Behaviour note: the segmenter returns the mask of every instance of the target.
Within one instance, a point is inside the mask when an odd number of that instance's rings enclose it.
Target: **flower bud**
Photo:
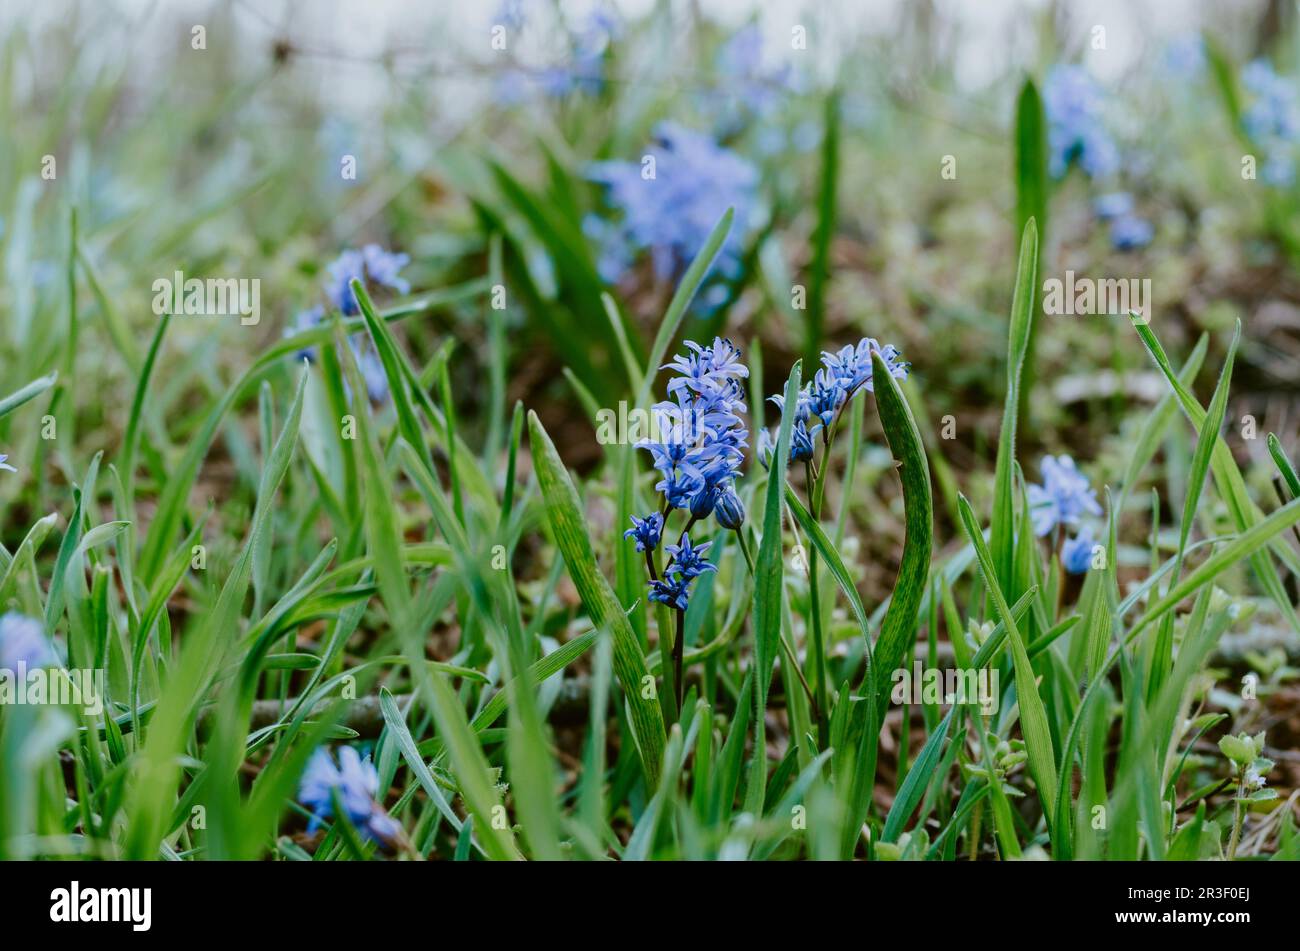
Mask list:
[[[733,488],[728,487],[717,500],[715,514],[718,524],[725,528],[735,531],[739,531],[744,523],[746,513],[742,501]]]

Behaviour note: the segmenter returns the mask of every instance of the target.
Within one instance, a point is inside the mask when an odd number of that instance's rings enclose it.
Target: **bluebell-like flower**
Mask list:
[[[1293,81],[1277,74],[1266,59],[1256,59],[1242,70],[1242,83],[1249,95],[1250,102],[1242,117],[1242,125],[1247,134],[1265,153],[1260,169],[1261,180],[1276,187],[1288,187],[1294,182],[1294,148],[1300,137],[1300,109]]]
[[[814,454],[814,445],[812,436],[807,429],[805,423],[796,420],[793,425],[791,431],[791,442],[789,450],[789,460],[791,464],[798,462],[805,462],[811,460]]]
[[[891,376],[897,379],[906,379],[910,366],[893,345],[882,345],[874,338],[864,338],[856,345],[846,346],[835,352],[823,351],[821,366],[799,392],[793,423],[789,459],[791,464],[808,460],[813,457],[817,433],[829,431],[838,413],[853,395],[862,390],[874,391],[872,353],[879,354]],[[772,433],[759,433],[759,461],[767,467],[774,444]],[[775,395],[767,398],[784,412],[784,395]]]
[[[20,662],[28,669],[57,665],[59,661],[45,633],[40,621],[16,612],[6,612],[0,619],[0,669],[17,672]]]
[[[314,812],[308,831],[314,831],[323,819],[329,818],[333,812],[333,792],[337,790],[342,807],[352,825],[372,840],[390,844],[400,832],[400,826],[376,800],[379,780],[377,770],[369,758],[362,760],[354,747],[342,746],[339,751],[337,767],[328,751],[322,748],[316,750],[309,761],[300,783],[298,799]]]
[[[324,317],[324,308],[318,305],[301,311],[296,314],[292,323],[284,332],[284,336],[291,336],[302,331],[312,329],[320,325]],[[297,351],[294,356],[296,361],[306,360],[314,363],[319,355],[316,346],[309,346]]]
[[[653,551],[657,549],[660,543],[663,524],[663,518],[661,513],[655,512],[644,518],[630,516],[634,527],[624,532],[624,538],[634,538],[637,552]]]
[[[652,178],[641,161],[610,161],[595,163],[586,170],[589,178],[606,186],[607,202],[622,215],[616,230],[607,230],[604,239],[613,243],[618,252],[648,250],[659,278],[671,277],[694,258],[725,211],[734,208],[735,221],[714,265],[722,276],[730,277],[739,272],[745,237],[757,222],[759,171],[747,161],[703,134],[667,121],[656,128],[656,143],[647,153],[654,158],[654,173]],[[608,259],[618,260],[618,253]]]
[[[1131,214],[1134,209],[1134,201],[1132,195],[1127,192],[1112,192],[1099,197],[1093,202],[1094,213],[1103,220],[1111,220]]]
[[[793,86],[793,73],[788,63],[764,64],[762,31],[757,23],[749,23],[737,31],[720,47],[716,59],[717,73],[721,82],[719,88],[707,97],[707,104],[716,114],[715,129],[723,137],[737,134],[751,120],[771,120],[783,97]]]
[[[675,574],[689,580],[707,571],[716,571],[716,566],[706,560],[705,554],[712,544],[707,542],[698,546],[693,546],[687,534],[683,532],[678,545],[665,545],[665,549],[674,559],[668,570],[668,574]]]
[[[1075,537],[1068,540],[1062,545],[1061,556],[1062,564],[1066,571],[1073,574],[1081,574],[1086,572],[1090,567],[1095,541],[1091,529],[1086,526],[1081,527]]]
[[[1166,68],[1178,78],[1186,80],[1197,78],[1204,70],[1207,60],[1203,39],[1199,34],[1191,33],[1179,37],[1170,42],[1165,50],[1164,61]]]
[[[3,470],[13,472],[17,472],[16,468],[6,463],[8,456],[5,454],[0,454],[0,470]]]
[[[1045,536],[1059,525],[1076,525],[1084,514],[1100,515],[1102,511],[1088,480],[1077,468],[1071,457],[1063,454],[1057,457],[1045,456],[1040,466],[1044,483],[1028,485],[1030,513],[1036,536]]]
[[[326,295],[332,306],[347,316],[353,316],[360,313],[359,305],[349,283],[355,278],[364,285],[372,283],[392,288],[403,294],[409,292],[409,283],[400,277],[398,272],[410,262],[409,254],[386,251],[376,244],[368,244],[360,250],[348,249],[327,266],[329,280],[326,286]]]
[[[1104,178],[1116,171],[1119,165],[1118,149],[1103,123],[1103,98],[1099,87],[1083,67],[1070,65],[1056,65],[1049,71],[1044,88],[1044,106],[1048,122],[1049,168],[1054,178],[1062,177],[1072,163],[1077,163],[1090,178]]]
[[[670,508],[688,508],[697,519],[710,515],[721,492],[731,485],[739,470],[747,445],[747,432],[739,413],[747,411],[739,381],[748,375],[748,369],[741,363],[739,350],[728,340],[717,338],[707,347],[688,341],[689,354],[676,356],[666,367],[682,374],[671,379],[667,389],[674,399],[658,403],[651,409],[655,436],[637,444],[651,453],[655,469],[662,475],[655,489],[663,494]]]
[[[672,576],[665,580],[655,580],[650,583],[649,599],[683,611],[688,608],[690,579],[680,576]]]
[[[722,492],[717,501],[714,511],[717,522],[724,528],[735,531],[739,531],[744,523],[746,512],[742,501],[732,486]]]
[[[1110,239],[1113,247],[1120,251],[1129,251],[1141,249],[1150,243],[1154,235],[1153,225],[1145,219],[1130,214],[1121,216],[1112,221],[1110,225]]]

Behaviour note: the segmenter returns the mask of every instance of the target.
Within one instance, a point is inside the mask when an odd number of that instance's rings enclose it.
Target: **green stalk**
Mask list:
[[[825,652],[821,620],[821,606],[819,594],[817,553],[815,547],[809,546],[807,553],[809,580],[811,639],[812,643],[807,662],[810,667],[811,683],[818,711],[829,710],[824,663]],[[814,477],[812,461],[807,461],[805,465],[813,518],[817,520],[820,515],[821,489],[822,479]],[[829,726],[823,717],[817,716],[819,746],[823,749],[827,748],[829,737]]]

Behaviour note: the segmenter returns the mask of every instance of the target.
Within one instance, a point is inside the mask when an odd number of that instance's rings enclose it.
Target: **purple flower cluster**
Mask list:
[[[860,390],[874,391],[872,353],[879,353],[891,376],[897,379],[906,379],[911,365],[901,359],[901,352],[893,345],[882,345],[874,338],[864,338],[855,346],[846,346],[835,352],[823,351],[821,364],[811,380],[800,390],[794,416],[789,457],[790,464],[807,461],[813,458],[815,438],[820,431],[826,440],[837,415],[846,403]],[[774,435],[764,429],[759,436],[759,459],[766,466],[774,447]],[[784,395],[774,395],[768,398],[784,413]]]
[[[1154,229],[1150,222],[1135,214],[1133,197],[1127,192],[1116,192],[1099,197],[1094,203],[1094,211],[1097,217],[1109,223],[1111,244],[1118,251],[1128,251],[1137,250],[1149,244],[1154,235]]]
[[[720,525],[737,531],[744,522],[744,509],[734,486],[748,444],[746,427],[739,414],[747,412],[740,381],[748,377],[748,368],[740,361],[741,353],[729,340],[717,338],[707,347],[687,340],[688,353],[678,355],[662,368],[677,371],[666,387],[670,398],[652,407],[653,438],[640,440],[638,447],[647,450],[660,477],[655,489],[663,496],[663,510],[642,518],[632,517],[633,526],[624,536],[635,540],[638,552],[653,553],[661,541],[667,516],[675,509],[687,510],[691,519],[678,544],[665,546],[673,559],[663,579],[652,579],[650,598],[684,610],[689,594],[689,583],[701,573],[714,567],[702,558],[709,544],[693,547],[687,533],[692,524],[713,514]]]
[[[584,222],[584,230],[599,246],[598,268],[603,279],[612,282],[620,280],[640,251],[649,251],[657,276],[667,279],[688,264],[703,246],[718,221],[729,207],[735,210],[735,223],[719,253],[716,266],[723,277],[735,276],[741,265],[744,237],[757,221],[759,171],[747,161],[705,135],[666,121],[657,127],[655,144],[646,154],[654,160],[652,178],[649,163],[625,161],[596,162],[587,169],[588,178],[605,186],[608,204],[622,216],[616,223],[591,215]]]
[[[1050,172],[1055,179],[1064,176],[1071,164],[1078,164],[1090,178],[1106,178],[1119,168],[1119,151],[1103,123],[1103,98],[1099,88],[1085,68],[1079,66],[1057,65],[1049,71],[1044,88],[1044,105],[1049,127],[1048,134]]]
[[[309,761],[300,783],[298,800],[312,809],[313,815],[308,831],[314,831],[323,819],[329,818],[333,812],[333,794],[336,789],[343,810],[350,822],[363,834],[374,841],[387,844],[394,842],[400,831],[400,826],[376,800],[379,780],[377,770],[368,757],[363,761],[355,748],[344,746],[339,749],[338,766],[325,748],[316,749]]]
[[[1265,156],[1260,171],[1261,179],[1268,184],[1279,187],[1288,187],[1295,181],[1294,148],[1300,137],[1300,110],[1297,106],[1296,90],[1292,81],[1277,74],[1267,60],[1257,58],[1242,70],[1242,84],[1253,99],[1242,117],[1242,124],[1248,136],[1264,150]]]
[[[45,635],[41,621],[16,612],[6,612],[0,619],[0,669],[12,672],[17,670],[20,664],[30,669],[58,664],[58,658]]]
[[[355,278],[367,286],[384,286],[403,294],[410,293],[410,283],[400,276],[400,271],[411,261],[408,254],[388,251],[373,243],[359,249],[347,249],[326,267],[328,278],[324,290],[329,306],[345,316],[356,316],[360,311],[359,305],[349,283]],[[366,334],[353,334],[349,340],[371,400],[379,404],[389,398],[388,383],[379,357],[366,342]],[[319,326],[325,315],[325,307],[318,305],[299,312],[286,335]],[[315,347],[309,347],[297,352],[296,358],[315,362],[317,355]]]

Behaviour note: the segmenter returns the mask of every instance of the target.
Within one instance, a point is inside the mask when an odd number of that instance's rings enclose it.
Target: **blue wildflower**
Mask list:
[[[1134,201],[1132,195],[1127,192],[1113,192],[1101,196],[1096,199],[1093,206],[1095,215],[1104,220],[1113,220],[1131,214],[1134,209]]]
[[[4,470],[12,472],[17,472],[16,468],[6,463],[8,456],[5,454],[0,454],[0,470]]]
[[[728,340],[717,338],[706,348],[688,340],[689,355],[678,355],[664,368],[677,370],[682,374],[669,381],[668,391],[675,399],[656,404],[651,410],[655,439],[645,439],[637,444],[651,453],[654,467],[662,476],[655,489],[663,494],[670,508],[688,508],[697,519],[711,514],[718,497],[739,473],[747,445],[747,432],[739,414],[746,411],[739,380],[748,376],[748,369],[739,361],[740,351]]]
[[[1081,574],[1086,572],[1090,567],[1095,541],[1091,529],[1086,526],[1081,527],[1075,537],[1066,541],[1062,546],[1061,555],[1062,564],[1066,571],[1072,574]]]
[[[359,305],[350,285],[354,278],[363,284],[372,283],[392,288],[402,294],[409,292],[409,283],[400,277],[398,272],[410,262],[409,254],[386,251],[376,244],[368,244],[360,250],[348,249],[326,267],[330,278],[326,288],[326,295],[332,306],[346,316],[353,316],[360,313]]]
[[[724,528],[739,532],[744,522],[746,513],[742,500],[732,487],[727,487],[718,498],[714,511],[718,523]]]
[[[1048,121],[1049,169],[1054,178],[1063,177],[1071,164],[1077,163],[1090,178],[1104,178],[1116,171],[1119,165],[1118,150],[1103,123],[1103,101],[1100,89],[1085,69],[1079,66],[1057,65],[1049,71],[1044,88],[1044,106]]]
[[[653,551],[657,549],[660,543],[663,524],[663,517],[661,513],[655,512],[645,518],[630,517],[634,527],[624,532],[624,538],[634,538],[636,542],[636,548],[637,552]]]
[[[20,664],[29,669],[57,665],[59,661],[44,632],[41,622],[17,612],[6,612],[0,619],[0,669],[12,672],[18,670]]]
[[[780,104],[783,94],[791,88],[793,74],[789,64],[767,65],[763,62],[763,37],[761,28],[755,23],[749,23],[736,32],[720,47],[716,59],[717,74],[723,82],[720,88],[709,96],[718,112],[716,128],[721,138],[737,134],[751,119],[769,119]]]
[[[1153,225],[1145,219],[1132,215],[1124,215],[1112,221],[1110,227],[1110,237],[1112,245],[1116,250],[1123,251],[1137,250],[1144,247],[1150,243],[1154,235]]]
[[[666,573],[675,574],[685,579],[690,580],[707,571],[716,571],[716,566],[706,560],[705,555],[711,544],[707,542],[694,548],[687,534],[683,532],[678,545],[665,545],[665,550],[672,556],[673,560]]]
[[[799,392],[793,423],[789,459],[792,464],[813,458],[815,439],[819,432],[829,432],[838,413],[853,395],[861,390],[874,391],[872,353],[879,354],[891,376],[897,379],[906,379],[911,365],[901,359],[901,352],[892,345],[882,345],[874,338],[864,338],[856,345],[846,346],[835,352],[823,351],[821,366]],[[760,433],[758,450],[760,462],[767,466],[774,443],[771,433]],[[784,395],[775,395],[767,398],[784,412]]]
[[[689,592],[690,580],[680,575],[663,580],[655,580],[650,583],[649,599],[683,611],[687,609],[689,601]]]
[[[723,277],[733,277],[740,269],[745,237],[758,220],[758,169],[737,154],[715,143],[709,136],[666,121],[656,128],[656,143],[649,151],[654,160],[654,178],[645,176],[642,162],[610,161],[595,163],[587,168],[587,178],[605,185],[607,202],[622,215],[616,230],[606,229],[603,240],[612,241],[619,255],[629,249],[649,251],[657,276],[667,279],[685,266],[703,246],[714,226],[728,208],[734,208],[735,223],[719,252],[716,268]]]
[[[1242,117],[1242,125],[1250,139],[1266,153],[1260,171],[1262,181],[1276,187],[1288,187],[1293,183],[1295,175],[1293,149],[1300,136],[1300,108],[1297,104],[1296,91],[1291,81],[1277,74],[1267,60],[1257,58],[1242,70],[1242,83],[1252,99]]]
[[[1174,39],[1166,48],[1164,54],[1164,62],[1167,69],[1179,79],[1194,79],[1204,71],[1207,60],[1203,39],[1199,34],[1191,33]]]
[[[1040,466],[1044,483],[1028,485],[1031,518],[1036,536],[1044,536],[1060,525],[1076,525],[1084,514],[1100,515],[1102,511],[1088,480],[1077,468],[1071,457],[1063,454],[1057,457],[1045,456]]]
[[[793,425],[791,431],[791,443],[789,451],[789,458],[790,464],[812,460],[814,453],[813,436],[808,431],[804,422],[796,421]]]
[[[333,809],[333,792],[337,790],[341,805],[350,822],[367,837],[380,843],[391,843],[400,834],[400,826],[376,800],[379,780],[377,770],[369,759],[362,760],[354,748],[346,746],[339,749],[337,768],[328,751],[323,748],[315,750],[301,779],[298,799],[312,810],[313,815],[307,831],[314,831],[322,820],[331,817]]]
[[[318,305],[298,312],[295,316],[291,326],[285,329],[284,336],[292,336],[297,333],[317,327],[322,323],[324,316],[324,308]],[[297,351],[293,357],[298,361],[305,360],[314,363],[319,355],[316,346],[309,346]]]

